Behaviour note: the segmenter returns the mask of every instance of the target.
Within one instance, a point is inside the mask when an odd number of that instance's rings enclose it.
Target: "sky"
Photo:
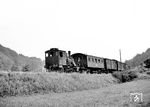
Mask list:
[[[6,47],[8,47],[14,50],[18,53],[28,56],[33,56],[38,57],[44,60],[44,52],[52,48],[58,48],[62,50],[69,51],[69,50],[73,53],[83,53],[96,56],[114,59],[119,60],[119,49],[121,49],[122,61],[128,60],[132,58],[137,54],[146,51],[150,46],[150,0],[0,0],[0,44]]]

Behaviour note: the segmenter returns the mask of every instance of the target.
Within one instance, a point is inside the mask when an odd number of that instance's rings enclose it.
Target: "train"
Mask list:
[[[54,71],[54,70],[62,72],[78,72],[83,73],[81,72],[92,73],[90,74],[95,73],[111,73],[115,71],[122,71],[127,69],[128,67],[128,65],[124,63],[118,61],[114,59],[111,59],[89,55],[81,53],[77,53],[71,54],[71,51],[65,52],[67,51],[61,50],[60,50],[57,48],[52,48],[49,50],[45,51],[45,66],[46,70],[50,72],[50,71]]]

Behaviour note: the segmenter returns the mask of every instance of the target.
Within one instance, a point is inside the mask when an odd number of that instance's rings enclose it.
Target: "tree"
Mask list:
[[[148,59],[144,61],[144,63],[146,68],[150,68],[150,59]]]

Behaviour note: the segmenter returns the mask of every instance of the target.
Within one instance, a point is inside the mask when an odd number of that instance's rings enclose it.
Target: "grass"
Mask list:
[[[122,72],[117,72],[113,73],[113,77],[111,74],[86,74],[74,73],[42,72],[35,73],[33,72],[0,72],[0,107],[99,107],[103,106],[110,107],[148,107],[150,104],[150,83],[149,78],[150,80],[150,75],[146,72],[141,73],[133,71],[126,71]],[[134,104],[129,101],[131,92],[143,92],[143,102],[138,104]],[[118,79],[121,83],[126,82],[128,83],[118,84]],[[131,80],[135,80],[137,81],[127,82]],[[23,95],[30,95],[28,96],[21,96]]]
[[[0,72],[0,95],[1,97],[8,96],[25,95],[29,95],[37,93],[59,93],[68,92],[79,91],[83,90],[96,89],[109,86],[117,83],[117,79],[113,78],[111,74],[100,74],[102,75],[96,74],[87,74],[71,73],[69,74],[65,73],[49,72],[36,73],[30,72],[31,73],[22,72]]]
[[[150,81],[148,80],[136,80],[138,81],[134,81],[121,84],[112,85],[108,87],[104,87],[100,89],[88,90],[72,92],[47,94],[41,95],[42,94],[28,96],[6,97],[7,98],[0,99],[0,107],[149,107],[150,103]],[[130,101],[130,93],[136,93],[138,92],[143,93],[143,102],[139,103],[135,103]]]

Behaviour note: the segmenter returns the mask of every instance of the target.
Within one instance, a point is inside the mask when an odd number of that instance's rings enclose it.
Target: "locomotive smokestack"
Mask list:
[[[70,58],[71,54],[71,51],[68,51],[68,55]]]

